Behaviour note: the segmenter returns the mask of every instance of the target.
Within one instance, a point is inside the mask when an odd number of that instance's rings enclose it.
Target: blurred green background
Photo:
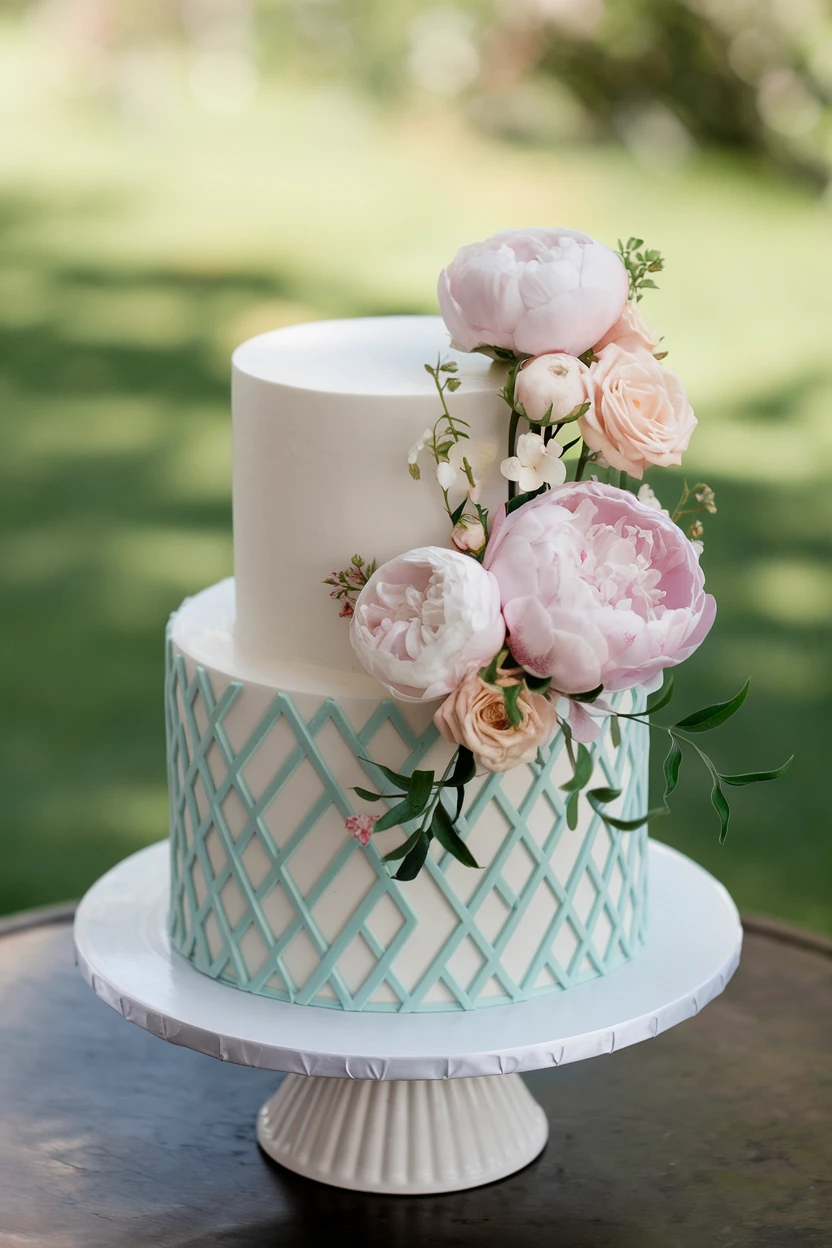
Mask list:
[[[231,572],[229,354],[239,340],[274,326],[317,317],[435,310],[434,277],[461,244],[513,224],[570,224],[610,242],[635,233],[665,253],[668,268],[641,307],[662,333],[700,418],[685,472],[714,486],[720,512],[707,520],[704,567],[721,609],[711,639],[680,672],[679,715],[753,680],[745,710],[709,741],[727,771],[774,766],[794,750],[794,769],[779,783],[736,791],[730,839],[720,848],[705,776],[688,767],[671,817],[653,829],[723,878],[743,908],[832,932],[832,842],[823,764],[830,720],[832,581],[832,203],[826,189],[832,148],[832,5],[825,0],[515,0],[430,5],[407,0],[154,0],[50,0],[37,4],[0,4],[0,387],[2,510],[0,644],[1,912],[77,896],[112,862],[166,833],[161,643],[166,618],[184,596]],[[652,480],[665,505],[674,505],[681,480],[665,472]]]

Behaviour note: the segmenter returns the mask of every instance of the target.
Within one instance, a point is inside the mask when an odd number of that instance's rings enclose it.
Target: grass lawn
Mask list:
[[[685,471],[715,488],[720,512],[708,521],[704,567],[721,609],[709,643],[679,673],[678,715],[753,680],[745,711],[710,740],[726,771],[773,766],[794,750],[794,769],[778,784],[737,791],[728,843],[720,848],[705,775],[685,770],[672,816],[653,829],[723,878],[742,907],[832,932],[832,844],[820,753],[830,725],[832,578],[832,358],[832,220],[829,207],[740,165],[703,157],[683,168],[646,170],[616,151],[557,153],[511,149],[474,138],[440,115],[382,120],[346,94],[274,87],[245,117],[217,118],[175,98],[164,114],[137,119],[61,94],[48,50],[8,29],[0,41],[0,79],[16,120],[0,130],[0,416],[2,420],[0,584],[0,766],[3,800],[0,912],[76,896],[113,861],[166,834],[161,641],[166,618],[182,597],[231,572],[228,358],[234,343],[264,329],[311,317],[434,310],[434,276],[460,244],[509,224],[575,224],[609,241],[637,231],[669,259],[660,289],[641,306],[661,329],[701,420]],[[681,481],[659,473],[652,482],[666,504],[674,504]]]

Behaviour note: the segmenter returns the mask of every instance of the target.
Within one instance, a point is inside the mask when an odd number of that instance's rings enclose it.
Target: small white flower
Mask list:
[[[566,467],[561,458],[563,447],[554,439],[546,443],[541,435],[534,433],[526,433],[518,438],[516,446],[517,454],[503,461],[500,468],[502,475],[509,480],[518,482],[521,492],[525,493],[537,490],[545,483],[553,486],[563,484],[566,476]]]
[[[649,484],[645,483],[640,486],[637,495],[638,501],[649,508],[659,512],[664,515],[669,515],[669,511],[661,506],[660,501]]]
[[[472,502],[478,501],[481,486],[488,467],[496,460],[497,448],[494,444],[477,440],[463,439],[453,444],[448,453],[448,460],[437,463],[437,479],[442,489],[449,490],[456,485],[464,485]],[[469,471],[473,481],[469,480]]]
[[[695,551],[697,556],[697,558],[701,558],[704,551],[704,545],[702,541],[697,539],[698,540],[692,540],[691,544]]]
[[[437,463],[436,472],[437,480],[441,488],[446,491],[451,489],[457,482],[459,474],[456,468],[447,461],[441,461]]]
[[[425,448],[426,444],[432,440],[433,432],[432,428],[427,428],[416,442],[411,447],[408,453],[408,464],[412,465],[416,463],[420,454]]]

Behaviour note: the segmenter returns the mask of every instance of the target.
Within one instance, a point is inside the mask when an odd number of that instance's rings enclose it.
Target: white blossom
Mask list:
[[[640,486],[637,496],[639,502],[653,510],[657,511],[664,515],[670,515],[669,511],[661,506],[661,502],[657,497],[649,484],[645,483]]]
[[[563,451],[562,446],[553,438],[547,444],[541,435],[534,433],[527,433],[517,438],[516,455],[506,459],[501,464],[501,473],[509,480],[518,482],[521,493],[536,491],[544,484],[555,486],[564,483],[566,475],[566,468],[561,458]]]

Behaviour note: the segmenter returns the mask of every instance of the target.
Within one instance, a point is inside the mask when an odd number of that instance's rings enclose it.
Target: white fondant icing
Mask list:
[[[234,354],[232,379],[234,555],[237,601],[236,644],[241,656],[253,661],[300,661],[359,672],[345,625],[321,580],[344,566],[355,552],[382,561],[425,544],[449,545],[449,526],[429,464],[420,483],[408,477],[407,450],[441,414],[440,401],[424,365],[443,355],[457,360],[462,388],[447,397],[451,412],[471,424],[471,436],[496,443],[500,459],[506,439],[508,409],[498,396],[506,371],[484,356],[453,353],[441,318],[410,316],[320,322],[281,329],[246,342]],[[504,483],[495,464],[483,494],[483,503],[495,509],[504,499]]]

